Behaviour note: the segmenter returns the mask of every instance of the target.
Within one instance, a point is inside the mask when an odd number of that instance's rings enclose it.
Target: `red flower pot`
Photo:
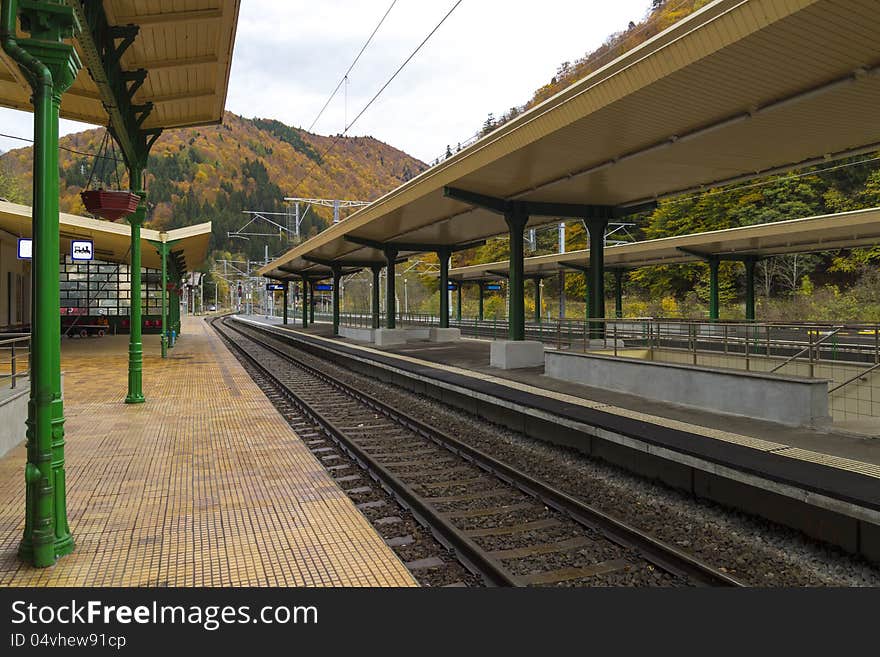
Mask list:
[[[128,191],[106,190],[89,190],[81,192],[81,198],[86,209],[90,214],[110,220],[116,221],[134,212],[140,202],[140,196]]]

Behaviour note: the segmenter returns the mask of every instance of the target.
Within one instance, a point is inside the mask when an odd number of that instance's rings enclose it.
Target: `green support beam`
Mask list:
[[[456,319],[460,324],[462,320],[462,290],[463,284],[459,281],[456,285],[457,298],[457,302]]]
[[[376,329],[380,328],[380,283],[381,265],[373,265],[371,268],[373,279],[371,294],[372,328]]]
[[[73,46],[67,43],[80,28],[71,8],[61,2],[48,0],[22,2],[20,15],[17,0],[2,0],[0,7],[0,43],[31,86],[34,117],[32,300],[30,370],[30,388],[26,426],[27,452],[24,532],[18,551],[19,557],[36,567],[47,567],[74,550],[74,540],[67,521],[66,498],[63,401],[61,386],[59,260],[59,190],[58,123],[62,95],[72,84],[82,64]],[[21,20],[21,29],[29,38],[17,39],[16,18]]]
[[[745,267],[745,284],[746,288],[745,293],[745,312],[746,320],[753,322],[756,320],[755,302],[755,269],[759,258],[755,257],[746,257],[742,259]]]
[[[709,290],[709,317],[710,321],[718,321],[719,317],[719,282],[718,278],[720,259],[716,256],[709,256],[707,260],[710,275]]]
[[[523,233],[529,218],[522,206],[517,205],[503,215],[508,226],[510,247],[508,280],[509,284],[509,339],[515,341],[523,341],[525,337],[524,277],[524,237]]]
[[[541,307],[542,299],[541,283],[542,277],[538,276],[530,276],[534,284],[534,303],[535,307],[534,314],[534,321],[538,324],[542,323]]]
[[[449,265],[450,253],[448,249],[439,249],[437,252],[440,268],[439,285],[439,324],[440,328],[449,328]]]
[[[530,216],[571,217],[588,217],[606,221],[656,209],[657,203],[653,201],[630,206],[611,206],[603,205],[521,201],[514,201],[497,198],[478,193],[447,186],[444,190],[444,196],[461,202],[480,207],[501,214],[505,214],[511,211],[514,206],[519,206],[520,211]]]
[[[161,265],[161,286],[162,291],[161,296],[161,358],[167,358],[167,352],[169,345],[170,319],[169,314],[169,277],[168,273],[171,248],[177,241],[168,242],[164,241],[157,242],[151,240],[150,242],[155,248],[160,257]]]
[[[484,321],[484,281],[478,281],[479,294],[478,317],[479,321]]]
[[[309,291],[309,302],[308,306],[309,314],[309,323],[314,326],[315,322],[315,291],[314,286],[317,281],[310,279],[308,283]]]
[[[589,235],[589,246],[590,254],[588,280],[589,298],[589,319],[597,320],[590,323],[590,337],[595,340],[604,338],[605,298],[604,261],[604,246],[605,232],[608,221],[602,218],[590,218],[585,221]]]
[[[309,316],[308,308],[309,300],[309,279],[304,276],[301,277],[302,287],[301,299],[302,315],[302,328],[308,328],[309,322],[308,320]]]
[[[289,316],[289,282],[285,281],[283,284],[283,325],[287,325]]]
[[[396,328],[396,300],[395,281],[396,275],[395,266],[398,254],[396,248],[389,246],[385,246],[383,250],[385,254],[387,263],[386,276],[386,328],[391,329]]]
[[[332,314],[333,336],[339,336],[340,312],[340,286],[342,275],[341,267],[335,265],[332,269]]]
[[[142,343],[142,302],[141,298],[142,282],[141,257],[141,230],[146,214],[146,193],[144,189],[144,177],[146,157],[135,162],[129,162],[129,178],[131,191],[141,197],[137,210],[126,218],[131,228],[130,305],[130,329],[128,375],[128,392],[124,402],[128,404],[144,403],[145,399],[142,390],[143,348]]]

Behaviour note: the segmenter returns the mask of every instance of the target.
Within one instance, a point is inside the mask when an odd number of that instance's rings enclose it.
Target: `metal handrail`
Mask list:
[[[828,339],[835,335],[845,327],[839,325],[838,327],[818,341],[814,343],[811,341],[809,345],[798,352],[770,371],[770,373],[774,373],[792,361],[809,351],[820,345]]]
[[[858,380],[876,370],[880,368],[880,363],[877,363],[867,369],[860,372],[855,375],[849,379],[829,389],[829,395],[853,382]]]

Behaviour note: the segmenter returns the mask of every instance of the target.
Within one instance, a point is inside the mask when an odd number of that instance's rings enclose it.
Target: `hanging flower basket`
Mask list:
[[[112,221],[117,221],[134,212],[140,203],[140,196],[129,191],[111,190],[87,190],[80,193],[85,208],[91,214]]]

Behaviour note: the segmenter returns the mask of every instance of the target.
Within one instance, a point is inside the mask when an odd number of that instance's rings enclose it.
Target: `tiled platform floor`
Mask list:
[[[77,550],[48,569],[34,569],[20,562],[15,553],[23,527],[25,448],[20,445],[0,461],[0,586],[409,586],[415,583],[405,568],[333,481],[203,320],[188,318],[183,337],[165,362],[160,358],[157,336],[145,336],[144,388],[147,404],[132,406],[123,404],[127,379],[127,336],[64,340],[67,481],[69,518]]]

